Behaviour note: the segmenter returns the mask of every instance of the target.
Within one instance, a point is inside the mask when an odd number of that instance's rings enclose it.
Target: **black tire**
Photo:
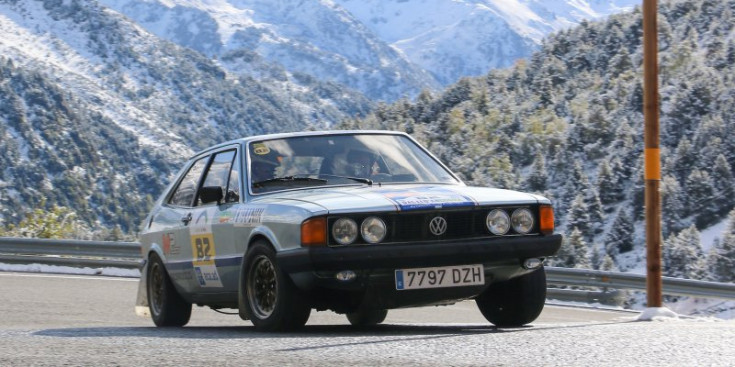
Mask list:
[[[483,293],[476,298],[477,305],[484,317],[493,324],[499,327],[519,327],[527,324],[535,320],[544,308],[546,296],[546,279],[544,267],[527,274],[505,281],[490,285]]]
[[[293,330],[303,327],[308,320],[311,310],[308,304],[303,298],[289,276],[279,268],[276,259],[275,252],[266,241],[258,241],[252,245],[246,256],[245,282],[244,292],[250,320],[259,331],[284,331]]]
[[[352,313],[347,313],[346,316],[348,320],[353,326],[360,327],[364,327],[373,326],[382,323],[386,319],[388,311],[386,310],[362,310]]]
[[[151,254],[148,266],[147,275],[147,290],[150,314],[156,326],[161,327],[180,327],[186,325],[190,319],[192,309],[192,305],[184,300],[177,292],[159,256],[155,254]]]

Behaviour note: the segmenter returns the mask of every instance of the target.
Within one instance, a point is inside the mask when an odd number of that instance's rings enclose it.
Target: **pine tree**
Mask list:
[[[532,167],[532,171],[530,175],[526,178],[526,185],[529,190],[536,192],[544,192],[547,188],[547,183],[548,177],[545,166],[545,160],[543,156],[539,150],[536,154]]]
[[[689,279],[703,279],[705,274],[704,267],[704,260],[700,240],[700,233],[693,224],[688,228],[683,230],[677,235],[670,235],[664,244],[662,252],[663,272],[666,276]]]
[[[728,216],[728,221],[727,226],[721,241],[715,243],[707,259],[707,266],[713,274],[713,278],[718,281],[723,282],[735,282],[735,209],[733,209]]]
[[[671,234],[680,232],[681,230],[685,228],[681,216],[684,211],[684,204],[682,201],[682,191],[677,179],[673,176],[667,175],[663,178],[661,186],[662,206],[662,212],[666,214],[662,216],[662,232],[664,237],[667,237]]]
[[[598,234],[603,232],[604,221],[604,217],[602,204],[596,190],[590,186],[586,191],[586,196],[585,200],[589,211],[591,233]]]
[[[608,271],[610,272],[619,270],[615,263],[616,262],[612,259],[614,258],[607,254],[604,257],[600,266],[600,270],[603,271]]]
[[[592,268],[595,269],[600,269],[603,259],[599,250],[599,246],[597,244],[593,244],[591,248],[591,256],[590,260]]]
[[[715,160],[715,165],[712,171],[712,179],[715,189],[713,206],[720,209],[718,214],[723,214],[727,212],[727,210],[735,205],[735,179],[726,158],[723,154],[719,154]]]
[[[717,217],[716,215],[719,209],[713,205],[714,197],[714,189],[712,180],[707,172],[696,169],[694,169],[686,180],[686,189],[688,193],[688,199],[687,206],[689,213],[695,216],[696,224],[701,227],[711,224]]]
[[[575,228],[574,228],[572,232],[569,237],[569,242],[573,250],[574,256],[574,261],[573,268],[591,269],[592,267],[587,244],[584,239],[581,232]]]
[[[597,179],[599,196],[600,201],[604,205],[612,204],[622,199],[622,190],[618,181],[613,175],[612,169],[606,160],[603,160],[600,166]],[[612,210],[612,207],[608,208]]]
[[[679,142],[674,155],[674,161],[672,166],[673,170],[672,170],[679,182],[685,182],[687,178],[696,164],[696,154],[694,153],[692,143],[686,138],[682,138]]]
[[[578,194],[568,211],[566,224],[568,228],[576,228],[582,233],[585,238],[591,238],[593,233],[590,233],[590,218],[589,211],[585,203],[583,194]]]
[[[562,244],[557,253],[555,254],[553,262],[553,266],[560,267],[570,268],[574,267],[574,260],[575,254],[574,249],[570,242],[569,236],[566,236],[562,242]],[[574,228],[571,233],[580,233],[578,229]]]
[[[624,209],[620,209],[610,231],[605,239],[605,246],[607,254],[614,259],[616,258],[618,254],[628,252],[633,249],[633,232],[634,230],[632,221]]]

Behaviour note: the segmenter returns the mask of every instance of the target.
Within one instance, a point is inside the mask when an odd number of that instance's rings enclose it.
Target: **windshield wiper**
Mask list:
[[[299,182],[318,183],[323,184],[327,183],[327,179],[322,179],[306,177],[285,176],[283,177],[277,177],[269,179],[256,182],[252,184],[254,187],[258,187],[271,184],[277,184],[288,183],[295,182],[293,183]]]
[[[330,174],[322,174],[319,176],[325,176],[339,178],[347,179],[352,180],[358,182],[367,184],[371,186],[373,185],[373,181],[371,179],[358,177],[343,176]]]

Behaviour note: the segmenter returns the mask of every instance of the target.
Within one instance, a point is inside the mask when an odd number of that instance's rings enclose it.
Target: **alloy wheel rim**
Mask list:
[[[249,272],[248,281],[248,298],[253,312],[257,318],[262,319],[268,318],[274,311],[277,299],[277,286],[278,286],[275,268],[271,260],[261,254],[255,261]]]
[[[154,314],[159,314],[162,308],[163,298],[163,277],[162,270],[159,264],[153,263],[151,271],[151,290],[152,290],[150,303]]]

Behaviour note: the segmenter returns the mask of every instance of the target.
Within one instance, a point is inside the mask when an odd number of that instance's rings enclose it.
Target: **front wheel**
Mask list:
[[[493,324],[499,327],[519,327],[534,321],[540,314],[545,304],[546,292],[546,279],[544,267],[527,274],[505,281],[490,285],[485,291],[476,298],[477,305],[484,317]]]
[[[258,330],[265,331],[281,331],[297,329],[305,325],[309,317],[311,310],[287,274],[280,269],[277,264],[274,250],[265,241],[259,241],[252,245],[246,256],[245,269],[245,297],[251,321]]]
[[[364,327],[373,326],[382,323],[386,319],[387,315],[387,310],[360,310],[353,313],[349,313],[346,315],[348,320],[353,326],[360,327]]]
[[[178,327],[186,325],[190,319],[192,309],[192,305],[184,300],[177,292],[164,266],[162,261],[158,255],[152,254],[150,258],[147,275],[147,288],[150,314],[156,326],[160,327],[173,326]]]

